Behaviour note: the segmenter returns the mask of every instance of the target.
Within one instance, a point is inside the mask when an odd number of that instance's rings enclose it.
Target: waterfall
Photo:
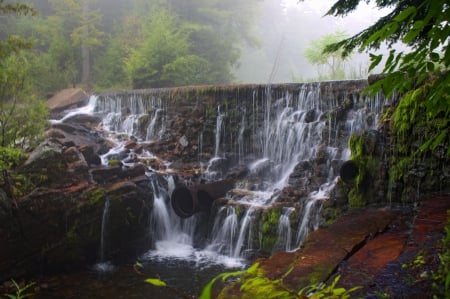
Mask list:
[[[318,228],[319,213],[321,208],[320,200],[317,198],[312,198],[305,203],[304,210],[302,217],[301,223],[297,234],[296,243],[299,247],[307,236],[309,232]]]
[[[100,262],[105,262],[105,255],[107,236],[107,227],[109,219],[109,211],[110,203],[109,198],[106,198],[102,217],[101,234],[101,236],[100,241],[101,239],[100,248]]]
[[[244,146],[245,142],[244,137],[244,133],[246,128],[246,124],[245,117],[246,113],[245,109],[242,113],[239,131],[238,136],[238,161],[241,162],[241,161],[244,156]]]
[[[169,198],[166,189],[158,182],[158,178],[155,176],[151,176],[154,202],[151,214],[150,229],[153,233],[153,237],[155,244],[155,249],[148,252],[144,257],[149,258],[155,257],[160,258],[168,257],[181,258],[190,257],[193,253],[193,241],[196,224],[196,217],[192,217],[188,219],[182,219],[175,215],[169,204]],[[171,183],[169,186],[173,184],[172,178],[167,181]]]
[[[107,248],[108,236],[108,228],[110,213],[110,201],[108,197],[106,197],[102,215],[101,229],[100,242],[100,247],[99,254],[100,258],[98,263],[94,265],[94,270],[100,272],[112,272],[115,268],[111,262],[105,260],[105,256]]]
[[[147,128],[147,131],[145,140],[148,141],[149,141],[156,137],[159,137],[156,133],[157,122],[159,119],[163,111],[162,109],[156,109]]]
[[[220,145],[220,141],[223,127],[223,123],[224,115],[221,111],[219,105],[217,108],[217,119],[216,123],[215,142],[215,148],[214,157],[216,157],[216,159],[219,155]]]
[[[86,106],[81,107],[69,110],[64,116],[64,117],[58,120],[51,120],[51,123],[61,123],[70,118],[76,115],[83,114],[92,114],[94,111],[97,105],[98,96],[96,95],[91,95]]]
[[[301,84],[234,87],[219,87],[200,89],[189,87],[171,90],[147,90],[98,96],[91,110],[103,116],[102,125],[109,132],[136,136],[137,140],[150,145],[162,142],[160,146],[143,150],[140,159],[145,154],[155,159],[161,154],[171,153],[174,157],[173,165],[181,164],[170,171],[187,174],[186,183],[192,180],[214,181],[226,178],[230,170],[241,170],[235,190],[229,191],[227,203],[217,207],[210,213],[216,217],[210,220],[211,226],[202,242],[195,242],[195,231],[200,225],[200,218],[196,216],[188,219],[181,219],[175,215],[169,203],[169,197],[175,185],[174,178],[166,175],[167,169],[160,171],[166,180],[163,185],[154,177],[154,205],[150,216],[152,220],[150,226],[154,246],[145,256],[149,258],[165,257],[217,261],[227,257],[239,260],[258,248],[253,248],[257,242],[250,242],[260,234],[261,214],[277,205],[281,211],[275,231],[277,235],[274,249],[288,251],[299,247],[309,232],[317,228],[320,222],[320,212],[323,200],[328,200],[337,180],[338,167],[351,156],[347,145],[350,134],[376,127],[376,117],[387,100],[379,96],[373,99],[360,93],[368,83],[361,81],[345,81]],[[304,188],[298,198],[285,200],[283,191],[287,187]],[[121,140],[102,159],[104,165],[110,157],[126,151]],[[190,111],[196,111],[195,115],[185,115]],[[249,89],[241,92],[238,88]],[[186,142],[180,143],[181,136]],[[184,168],[184,160],[189,168]]]
[[[240,228],[239,235],[234,247],[232,255],[233,257],[238,258],[242,256],[243,247],[245,239],[249,240],[253,239],[252,238],[253,214],[255,210],[254,207],[250,207],[246,212],[243,218],[240,223]],[[248,243],[246,247],[247,251],[253,249],[251,248]]]
[[[283,208],[283,211],[279,218],[278,229],[277,228],[278,239],[276,243],[276,249],[286,251],[290,251],[292,246],[292,236],[291,223],[290,216],[295,209],[291,207],[287,208]]]
[[[230,256],[234,255],[233,254],[234,245],[235,237],[237,232],[238,224],[238,218],[235,212],[235,207],[224,207],[219,210],[219,214],[214,224],[212,232],[213,238],[210,245],[208,247],[209,250]],[[225,218],[221,218],[221,214],[225,214]]]

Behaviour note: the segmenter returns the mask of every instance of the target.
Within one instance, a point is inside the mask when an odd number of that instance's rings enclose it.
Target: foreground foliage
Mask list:
[[[27,298],[33,296],[33,292],[31,292],[30,288],[34,286],[36,284],[33,282],[31,282],[23,286],[20,286],[15,280],[11,280],[17,292],[9,294],[4,294],[5,297],[11,299],[22,299]]]
[[[235,280],[239,278],[236,282],[240,284],[240,294],[239,298],[276,298],[280,299],[303,298],[320,299],[318,298],[339,299],[349,299],[351,293],[359,289],[361,287],[354,287],[348,290],[341,287],[337,287],[340,277],[336,276],[330,284],[321,283],[309,285],[298,291],[293,291],[284,286],[282,280],[271,280],[266,277],[263,270],[259,267],[259,263],[255,263],[246,270],[221,273],[211,280],[203,289],[198,299],[209,299],[213,298],[213,287],[218,281],[225,282],[231,279]],[[173,290],[174,289],[158,278],[149,278],[144,281],[158,287],[166,287]],[[227,294],[220,293],[218,298],[226,298]],[[289,271],[284,275],[289,275]],[[176,290],[178,294],[180,292]],[[189,297],[186,295],[183,297]]]

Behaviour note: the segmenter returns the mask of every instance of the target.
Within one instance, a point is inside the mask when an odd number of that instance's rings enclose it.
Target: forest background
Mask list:
[[[27,82],[39,96],[49,95],[58,90],[80,84],[89,90],[171,87],[185,85],[241,83],[268,83],[363,77],[367,75],[368,59],[359,57],[347,66],[353,65],[352,69],[344,70],[339,78],[329,78],[327,71],[305,57],[305,48],[325,34],[349,27],[354,31],[366,25],[361,19],[348,19],[345,24],[333,17],[322,18],[327,1],[319,5],[306,2],[269,0],[251,0],[247,1],[227,0],[219,1],[199,0],[30,0],[25,2],[36,10],[36,15],[3,15],[0,21],[0,34],[2,38],[17,35],[33,43],[33,50],[25,52],[26,59],[21,69],[27,70]]]

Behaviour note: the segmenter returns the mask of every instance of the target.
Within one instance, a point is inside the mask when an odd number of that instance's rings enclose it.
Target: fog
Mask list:
[[[310,64],[304,56],[305,49],[311,42],[327,34],[343,31],[350,36],[359,32],[372,24],[387,12],[381,11],[372,4],[360,3],[357,10],[343,18],[324,16],[335,0],[306,0],[302,2],[295,0],[263,0],[259,19],[255,25],[254,34],[261,44],[259,48],[243,47],[239,66],[236,71],[237,81],[252,83],[277,83],[313,80],[318,77],[317,67]],[[355,72],[366,77],[369,64],[369,53],[355,53],[346,64]]]
[[[350,37],[373,24],[389,11],[379,11],[373,2],[369,4],[362,0],[356,11],[342,18],[324,16],[336,0],[250,0],[246,1],[174,0],[22,0],[30,3],[38,12],[38,16],[18,18],[0,17],[0,37],[15,34],[35,41],[34,71],[39,74],[36,84],[46,94],[66,86],[81,83],[102,89],[115,88],[141,88],[209,84],[250,83],[281,83],[329,80],[327,78],[341,78],[342,73],[331,77],[327,68],[312,65],[305,57],[305,50],[313,41],[318,40],[329,34],[344,32]],[[345,65],[346,78],[365,78],[370,64],[368,53],[354,53]],[[90,55],[81,55],[80,46],[85,53]],[[168,17],[157,17],[167,12]],[[5,0],[6,4],[16,0]],[[175,38],[178,33],[183,38]],[[374,73],[382,71],[375,68]]]

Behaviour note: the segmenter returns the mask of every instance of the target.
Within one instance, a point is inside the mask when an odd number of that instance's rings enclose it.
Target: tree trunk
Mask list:
[[[88,40],[89,36],[89,28],[86,26],[84,31],[83,32],[82,42],[81,47],[82,63],[82,67],[81,82],[84,84],[90,84],[90,53],[89,48],[86,41]],[[83,20],[87,20],[87,15],[89,11],[89,7],[86,1],[83,5]],[[82,24],[85,25],[87,24]]]

